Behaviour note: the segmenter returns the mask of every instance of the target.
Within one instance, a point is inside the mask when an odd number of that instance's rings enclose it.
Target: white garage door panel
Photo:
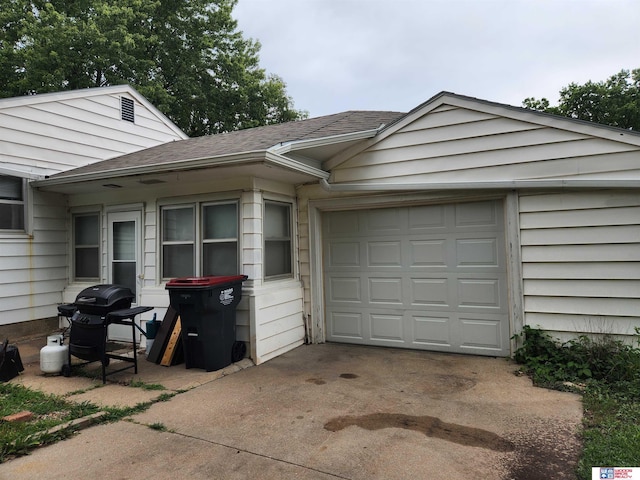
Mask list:
[[[406,207],[346,212],[330,212],[325,215],[324,236],[325,309],[327,322],[327,339],[331,341],[492,355],[508,355],[509,328],[506,293],[506,271],[502,203],[495,201]]]

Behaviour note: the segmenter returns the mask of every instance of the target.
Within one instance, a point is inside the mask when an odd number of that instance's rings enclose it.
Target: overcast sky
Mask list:
[[[623,69],[640,68],[640,0],[239,0],[233,14],[243,35],[261,42],[260,63],[267,72],[281,76],[297,109],[308,111],[311,117],[351,110],[382,110],[409,111],[442,90],[517,106],[527,97],[546,98],[556,105],[559,90],[572,82],[601,81]]]

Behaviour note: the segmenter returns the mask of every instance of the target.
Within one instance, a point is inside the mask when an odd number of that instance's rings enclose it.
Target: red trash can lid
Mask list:
[[[166,283],[166,288],[174,287],[199,288],[211,287],[223,284],[228,284],[241,282],[246,280],[249,277],[245,275],[233,275],[229,276],[214,276],[192,277],[185,277],[173,279]]]

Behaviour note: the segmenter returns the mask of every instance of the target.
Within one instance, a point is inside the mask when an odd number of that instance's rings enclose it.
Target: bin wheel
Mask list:
[[[70,377],[71,375],[71,369],[70,365],[66,364],[62,366],[62,368],[61,372],[64,377]]]
[[[102,360],[102,364],[104,367],[108,367],[110,363],[110,357],[106,357]]]
[[[238,362],[239,361],[243,359],[246,353],[246,344],[243,342],[237,341],[233,343],[232,352],[232,363]]]

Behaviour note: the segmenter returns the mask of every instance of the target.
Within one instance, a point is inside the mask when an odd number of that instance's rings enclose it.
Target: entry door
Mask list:
[[[121,285],[130,288],[135,295],[133,303],[138,304],[141,285],[141,267],[140,263],[141,253],[141,211],[127,211],[125,212],[112,212],[108,214],[108,283]],[[132,337],[131,328],[119,325],[110,325],[109,330],[109,338],[113,340],[131,341]]]

